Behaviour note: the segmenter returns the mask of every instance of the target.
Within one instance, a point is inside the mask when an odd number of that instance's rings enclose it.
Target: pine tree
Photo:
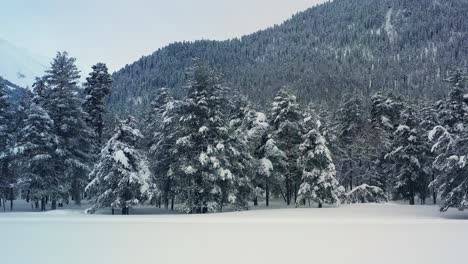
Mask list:
[[[304,140],[300,147],[301,156],[300,157],[300,163],[302,170],[302,181],[298,193],[299,194],[298,203],[301,202],[312,201],[318,204],[319,208],[321,208],[323,204],[340,204],[340,197],[344,194],[344,189],[335,178],[336,173],[331,154],[326,144],[324,137],[319,133],[317,129],[312,129],[304,136]]]
[[[10,100],[6,90],[7,88],[3,83],[3,79],[0,78],[0,199],[3,199],[3,204],[5,207],[5,200],[10,200],[11,204],[14,198],[14,187],[16,183],[16,180],[10,168],[11,158],[12,136],[12,115],[10,107]]]
[[[366,160],[368,150],[366,142],[366,135],[367,121],[363,109],[362,99],[356,96],[352,96],[343,103],[337,114],[337,136],[336,153],[339,157],[340,169],[340,179],[343,183],[347,183],[348,189],[353,189],[355,185],[360,185],[366,176],[366,169],[370,161]]]
[[[285,167],[281,169],[284,174],[284,192],[282,187],[278,187],[288,205],[297,199],[297,193],[300,181],[300,170],[297,166],[297,160],[299,157],[299,146],[302,142],[303,124],[303,116],[299,108],[299,105],[296,100],[296,96],[292,95],[290,91],[283,89],[278,92],[278,93],[274,99],[270,120],[270,126],[272,130],[272,138],[277,146],[285,155],[284,165]]]
[[[158,197],[161,191],[162,202],[167,210],[170,201],[172,211],[174,208],[174,196],[173,167],[177,159],[172,150],[174,148],[177,137],[178,113],[178,107],[179,103],[173,99],[169,93],[167,88],[159,88],[155,98],[151,104],[151,108],[146,121],[147,125],[145,131],[147,135],[149,147],[149,151],[150,167],[153,174],[152,184],[158,188],[151,188],[153,192],[153,197]]]
[[[189,75],[186,96],[181,103],[179,112],[178,137],[173,152],[178,156],[178,160],[174,167],[177,198],[182,210],[189,213],[202,213],[221,210],[225,204],[237,204],[237,194],[235,186],[239,184],[240,176],[233,173],[233,159],[237,158],[238,151],[235,146],[230,143],[228,118],[226,111],[227,102],[225,93],[227,89],[221,86],[219,77],[202,61],[195,59],[193,67],[189,69]]]
[[[89,176],[91,181],[85,189],[93,205],[86,212],[93,213],[102,208],[111,207],[114,214],[114,208],[122,208],[122,214],[129,214],[129,208],[142,203],[146,198],[151,176],[148,166],[148,162],[146,156],[138,147],[139,143],[143,137],[141,133],[136,127],[134,118],[130,117],[120,124],[112,137],[105,145],[100,154],[98,161]]]
[[[464,93],[464,85],[466,78],[460,70],[452,73],[450,77],[447,81],[451,86],[451,90],[447,99],[438,103],[440,125],[435,126],[429,134],[429,139],[434,142],[432,149],[437,155],[434,162],[433,167],[438,173],[437,177],[431,183],[431,187],[435,188],[441,195],[442,200],[441,211],[445,211],[452,207],[464,210],[468,205],[468,166],[466,166],[466,158],[468,154],[468,129],[466,125],[468,122],[468,107],[466,104]]]
[[[93,134],[86,123],[87,115],[82,108],[83,102],[79,96],[78,81],[80,77],[79,72],[75,65],[75,58],[69,57],[68,52],[58,52],[46,74],[40,82],[36,82],[36,91],[40,93],[44,107],[54,122],[55,133],[58,137],[58,149],[57,147],[58,158],[55,162],[56,176],[61,177],[60,181],[63,185],[64,192],[61,196],[61,198],[67,199],[70,191],[75,202],[80,205],[81,201],[82,190],[87,183],[86,175],[89,171],[89,162],[92,158],[91,151],[91,141]],[[57,196],[52,199],[52,204],[53,210],[56,206]]]
[[[88,122],[90,127],[94,129],[99,145],[101,142],[103,137],[103,133],[104,123],[103,117],[105,110],[105,101],[106,96],[110,93],[111,89],[112,81],[111,76],[108,72],[106,64],[102,63],[98,63],[92,66],[92,71],[86,79],[85,87],[84,91],[85,97],[85,101],[83,106],[84,110],[88,113]]]
[[[393,170],[395,174],[392,179],[395,193],[401,197],[409,200],[410,205],[415,205],[415,196],[418,195],[424,200],[427,194],[428,179],[423,167],[423,162],[425,154],[425,150],[424,141],[418,127],[419,121],[414,111],[411,107],[407,107],[402,114],[401,123],[396,129],[394,133],[395,136],[391,145],[391,151],[385,157],[392,161]]]
[[[266,164],[262,154],[258,151],[261,146],[263,137],[265,136],[269,128],[268,121],[265,114],[254,109],[244,97],[242,104],[237,106],[233,104],[232,108],[237,110],[237,114],[230,120],[230,133],[231,137],[240,147],[242,155],[242,164],[239,164],[242,169],[239,173],[249,177],[250,184],[243,185],[248,188],[243,188],[245,193],[249,192],[254,202],[254,206],[258,206],[258,197],[261,195],[266,193],[267,185],[265,178],[270,176],[271,172],[268,168],[272,168],[272,166],[265,167]],[[267,205],[269,204],[269,199],[266,199]],[[239,96],[235,95],[233,97],[239,98]]]
[[[369,154],[372,156],[371,160],[372,164],[371,169],[371,173],[375,174],[378,182],[376,185],[383,188],[385,191],[390,192],[390,189],[394,186],[391,179],[394,179],[391,161],[390,159],[385,159],[385,157],[391,150],[391,145],[395,136],[394,132],[400,123],[401,111],[402,113],[404,107],[401,98],[397,97],[392,94],[387,94],[377,93],[371,97],[371,103],[370,116],[371,122],[368,137],[369,135],[369,143],[373,146],[370,150]]]
[[[49,197],[60,197],[64,191],[54,166],[57,157],[56,152],[58,140],[54,133],[54,125],[52,120],[44,109],[39,105],[33,102],[25,112],[26,116],[23,127],[20,132],[18,140],[14,149],[14,152],[18,159],[21,175],[20,180],[21,184],[21,188],[27,190],[29,199],[37,204],[41,201],[41,211],[45,210],[46,199]]]

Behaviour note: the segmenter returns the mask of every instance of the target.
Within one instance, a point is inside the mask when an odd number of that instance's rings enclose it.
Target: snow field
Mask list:
[[[0,254],[4,263],[15,264],[32,263],[36,264],[121,263],[205,263],[253,263],[257,264],[296,263],[413,263],[464,263],[466,248],[468,244],[468,213],[451,210],[445,214],[439,213],[436,206],[411,206],[390,204],[375,204],[345,205],[339,208],[304,208],[270,209],[202,215],[132,215],[128,216],[84,215],[81,210],[62,210],[44,213],[0,213],[0,222],[3,237],[0,241]]]

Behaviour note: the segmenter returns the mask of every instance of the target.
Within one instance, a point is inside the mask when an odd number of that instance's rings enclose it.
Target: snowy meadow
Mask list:
[[[292,263],[307,259],[314,263],[386,264],[403,263],[424,263],[428,264],[451,263],[463,263],[468,242],[468,213],[452,210],[442,215],[436,206],[411,206],[393,203],[344,205],[339,208],[281,208],[281,202],[274,201],[271,209],[260,208],[254,210],[203,215],[168,214],[165,210],[145,207],[135,208],[131,215],[86,215],[81,208],[45,212],[0,213],[0,223],[3,237],[0,241],[0,250],[3,263],[17,264],[28,263],[42,264],[117,263],[207,263],[263,263],[267,264]]]

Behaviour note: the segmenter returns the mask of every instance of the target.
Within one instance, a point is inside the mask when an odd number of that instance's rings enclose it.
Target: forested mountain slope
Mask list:
[[[175,88],[175,95],[180,94],[185,83],[185,72],[193,57],[199,57],[207,61],[221,72],[227,85],[240,90],[258,103],[267,103],[279,88],[288,84],[298,95],[301,101],[326,101],[334,104],[345,92],[356,92],[366,96],[380,90],[393,91],[415,98],[423,97],[437,98],[446,93],[440,81],[446,77],[448,69],[453,66],[466,67],[468,60],[468,24],[466,18],[468,11],[468,0],[336,0],[309,9],[295,15],[283,24],[237,39],[222,41],[204,41],[174,43],[125,67],[114,74],[113,92],[109,100],[111,111],[116,113],[133,112],[144,107],[157,89],[163,87]]]

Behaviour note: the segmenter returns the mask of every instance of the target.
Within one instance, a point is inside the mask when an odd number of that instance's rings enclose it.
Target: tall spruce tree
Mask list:
[[[46,201],[48,197],[60,197],[64,192],[62,183],[57,175],[54,165],[57,158],[56,151],[58,140],[55,134],[54,125],[52,120],[47,113],[39,104],[33,102],[25,112],[26,116],[24,121],[24,125],[20,132],[14,151],[18,161],[20,176],[21,188],[28,192],[28,200],[35,202],[36,206],[40,202],[42,211],[45,211]]]
[[[101,151],[98,161],[89,175],[91,181],[85,189],[92,203],[92,207],[86,210],[89,213],[93,213],[102,208],[111,207],[114,214],[114,208],[121,208],[123,214],[128,214],[131,207],[142,203],[146,198],[149,187],[151,175],[145,153],[139,149],[139,143],[143,137],[141,133],[136,127],[134,117],[130,117],[117,127],[114,135],[109,140]]]
[[[43,81],[46,87],[41,91],[43,100],[43,106],[49,114],[54,122],[55,133],[59,142],[57,148],[58,157],[55,161],[55,168],[57,177],[60,177],[62,182],[64,191],[60,198],[68,199],[69,192],[76,203],[80,205],[83,188],[87,183],[86,175],[89,173],[89,162],[92,158],[91,153],[91,141],[93,134],[91,130],[86,124],[87,114],[82,108],[83,102],[79,95],[78,81],[80,77],[79,72],[75,64],[75,58],[69,57],[68,52],[58,52],[46,74],[41,82],[36,82],[36,90],[40,90]],[[53,197],[52,202],[52,208],[55,208],[58,197]]]
[[[191,213],[204,213],[210,211],[220,211],[225,204],[236,204],[238,194],[235,187],[240,181],[239,175],[234,174],[232,160],[238,158],[239,151],[230,142],[228,117],[226,112],[228,103],[226,99],[226,88],[223,87],[217,74],[199,59],[195,59],[192,66],[188,72],[187,94],[181,103],[179,113],[178,136],[174,150],[174,153],[179,157],[174,169],[177,185],[177,199],[182,210]]]
[[[299,163],[302,170],[302,180],[298,193],[299,195],[297,203],[311,201],[317,203],[320,209],[324,203],[329,204],[340,204],[340,197],[344,194],[344,189],[335,178],[336,173],[334,164],[329,150],[327,146],[325,138],[320,134],[316,127],[303,136],[304,140],[299,149],[301,154],[300,156]]]
[[[303,116],[296,99],[296,96],[286,89],[281,89],[275,97],[271,111],[270,123],[272,139],[273,139],[277,147],[284,153],[285,157],[282,170],[284,178],[284,186],[278,188],[284,198],[286,203],[289,205],[292,201],[296,202],[301,175],[300,170],[297,165],[297,160],[299,157],[299,146],[302,142],[303,124]]]
[[[105,99],[108,94],[110,94],[112,82],[111,76],[108,72],[106,64],[102,63],[98,63],[92,66],[92,71],[86,79],[85,87],[84,89],[85,99],[83,107],[88,114],[88,122],[90,127],[94,129],[99,144],[102,142],[104,125],[104,120],[103,118],[105,110]]]
[[[434,127],[429,134],[429,139],[434,142],[432,149],[437,154],[433,166],[438,175],[431,184],[441,195],[442,202],[441,207],[441,211],[445,211],[452,207],[464,210],[468,205],[468,167],[466,162],[468,153],[468,128],[466,124],[468,123],[468,108],[464,89],[466,78],[461,70],[453,71],[447,81],[451,87],[449,95],[447,99],[438,103],[439,119],[441,124]]]
[[[174,171],[173,167],[177,158],[173,151],[177,137],[178,113],[178,109],[179,103],[173,99],[169,93],[167,88],[160,88],[157,93],[152,103],[146,122],[145,134],[147,134],[149,149],[150,168],[153,174],[152,183],[157,188],[151,188],[154,197],[162,196],[161,198],[165,208],[169,208],[170,203],[172,211],[174,208]]]
[[[12,135],[12,115],[10,105],[10,100],[6,90],[7,89],[0,76],[0,199],[0,203],[3,199],[3,207],[5,211],[5,201],[8,200],[13,201],[14,197],[14,188],[16,181],[10,167],[11,159],[11,150],[13,138]]]
[[[414,111],[411,107],[406,107],[402,114],[401,120],[401,124],[397,126],[390,149],[391,150],[386,156],[392,163],[392,170],[394,174],[392,179],[393,189],[397,196],[409,200],[410,205],[415,205],[415,196],[418,195],[421,199],[425,200],[427,194],[428,182],[427,175],[424,170],[423,163],[425,156],[425,148],[424,141],[418,127],[420,123]]]

